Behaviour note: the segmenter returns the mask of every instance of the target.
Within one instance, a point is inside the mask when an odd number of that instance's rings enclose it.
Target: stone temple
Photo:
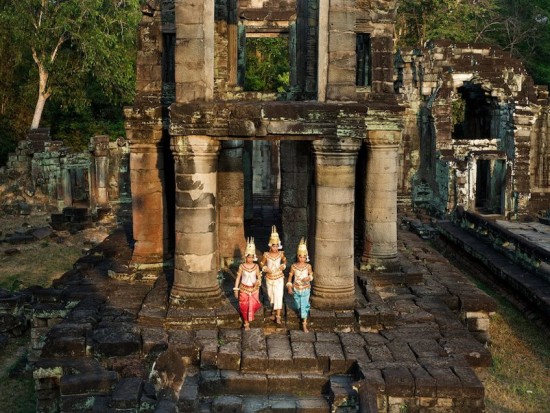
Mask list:
[[[547,89],[535,86],[522,65],[494,48],[434,41],[422,49],[394,51],[394,31],[398,2],[391,0],[357,2],[341,1],[216,1],[148,1],[140,27],[136,104],[126,110],[128,139],[131,143],[131,183],[133,196],[134,266],[142,268],[167,264],[173,258],[175,271],[171,300],[208,304],[220,299],[217,272],[230,267],[243,253],[245,236],[258,235],[249,224],[259,205],[272,204],[280,211],[280,222],[264,222],[281,225],[283,244],[293,249],[302,235],[310,239],[316,277],[312,301],[317,308],[353,308],[354,268],[394,268],[397,261],[397,208],[422,207],[439,217],[453,212],[458,205],[512,218],[547,209],[550,198],[550,144]],[[246,46],[272,38],[283,39],[288,46],[289,86],[283,91],[249,91],[246,87]]]
[[[92,154],[79,163],[60,155],[44,174],[35,151],[20,153],[22,169],[32,156],[35,174],[46,177],[56,207],[75,205],[72,186],[56,179],[61,175],[83,177],[95,199],[85,206],[105,209],[118,202],[126,205],[131,192],[132,235],[120,229],[77,261],[51,288],[37,288],[0,300],[3,319],[30,321],[33,371],[38,412],[381,412],[480,413],[484,411],[483,370],[491,365],[488,328],[497,303],[471,283],[443,254],[445,246],[431,246],[401,225],[411,210],[428,211],[434,217],[466,217],[478,223],[488,216],[514,220],[550,211],[550,143],[548,90],[535,84],[521,63],[496,48],[434,40],[422,48],[394,50],[397,0],[270,0],[149,0],[143,3],[138,45],[136,102],[125,110],[127,138],[111,148],[105,137],[95,139]],[[306,237],[315,273],[309,334],[299,330],[300,320],[287,295],[282,327],[272,323],[266,298],[249,331],[243,331],[232,289],[234,272],[244,253],[246,237],[255,237],[258,250],[266,251],[271,225],[277,225],[290,262],[301,237]],[[262,60],[272,45],[283,45],[288,84],[269,90],[250,88],[252,59]],[[530,244],[516,249],[525,258],[531,250],[539,273],[550,263],[550,252]],[[550,288],[542,276],[532,284],[550,309]],[[507,264],[507,277],[520,283],[528,279],[527,272]],[[117,168],[129,174],[131,190],[122,182],[108,186]],[[511,232],[480,224],[480,232],[512,237]],[[477,248],[473,237],[461,242],[490,259],[489,249]],[[461,236],[449,221],[438,226]]]

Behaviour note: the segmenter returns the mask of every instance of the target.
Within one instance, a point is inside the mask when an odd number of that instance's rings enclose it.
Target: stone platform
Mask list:
[[[484,389],[474,370],[491,365],[491,355],[480,341],[486,340],[490,313],[496,309],[494,301],[474,286],[424,241],[408,231],[399,233],[401,272],[385,273],[357,272],[356,309],[351,311],[311,311],[310,334],[298,330],[299,321],[290,301],[286,301],[283,326],[277,326],[269,319],[270,309],[264,306],[258,313],[250,331],[243,331],[231,291],[233,280],[230,273],[219,278],[227,296],[223,304],[213,309],[192,309],[170,306],[169,299],[170,271],[153,278],[150,273],[130,272],[127,265],[130,255],[126,234],[120,230],[91,251],[49,289],[35,290],[33,296],[32,353],[39,411],[85,412],[348,412],[360,410],[368,412],[483,412]]]

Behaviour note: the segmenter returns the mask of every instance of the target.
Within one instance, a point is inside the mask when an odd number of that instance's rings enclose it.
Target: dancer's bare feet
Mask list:
[[[307,333],[309,332],[308,328],[307,327],[307,322],[305,319],[302,323],[303,331]]]
[[[246,330],[246,331],[250,330],[249,322],[244,322],[244,330]]]

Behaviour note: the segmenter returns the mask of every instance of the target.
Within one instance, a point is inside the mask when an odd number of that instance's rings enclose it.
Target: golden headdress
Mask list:
[[[251,255],[254,257],[254,261],[257,261],[256,250],[256,249],[253,236],[249,238],[247,238],[245,252],[245,259],[246,257],[246,256]]]
[[[272,246],[274,244],[278,244],[278,248],[281,249],[282,247],[282,245],[275,225],[273,225],[272,228],[271,236],[270,237],[268,246]]]
[[[303,255],[301,256],[306,256],[306,262],[309,262],[310,260],[307,248],[306,240],[303,239],[305,238],[301,238],[297,250],[297,256]]]

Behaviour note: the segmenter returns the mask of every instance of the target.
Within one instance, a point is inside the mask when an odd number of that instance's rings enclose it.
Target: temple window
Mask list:
[[[371,35],[368,33],[356,33],[356,86],[363,87],[371,86],[372,78],[372,70],[371,47]]]

